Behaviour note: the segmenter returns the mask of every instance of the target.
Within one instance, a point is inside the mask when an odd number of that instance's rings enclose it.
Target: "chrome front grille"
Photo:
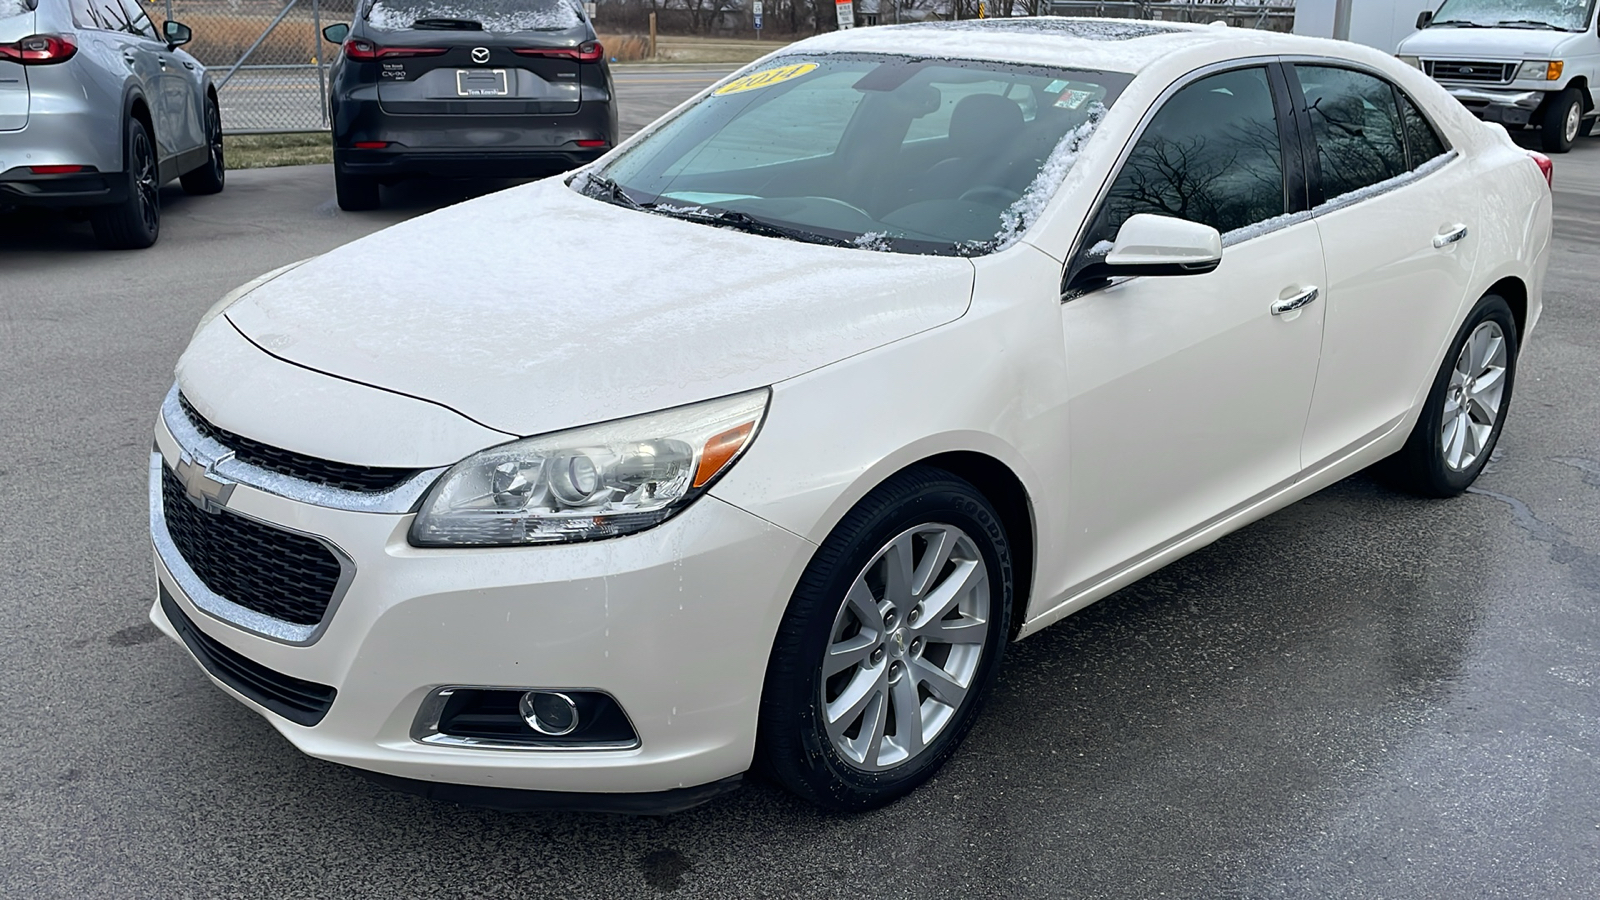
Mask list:
[[[1514,62],[1441,60],[1422,60],[1425,73],[1439,81],[1445,81],[1487,84],[1506,84],[1512,81],[1519,64]]]

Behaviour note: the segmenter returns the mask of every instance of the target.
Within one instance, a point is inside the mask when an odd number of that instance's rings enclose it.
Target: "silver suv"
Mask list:
[[[99,242],[110,249],[134,249],[152,246],[160,232],[159,185],[178,177],[189,194],[213,194],[223,190],[225,171],[217,94],[204,67],[178,47],[191,39],[189,27],[167,20],[159,33],[138,0],[0,0],[0,206],[87,207]]]

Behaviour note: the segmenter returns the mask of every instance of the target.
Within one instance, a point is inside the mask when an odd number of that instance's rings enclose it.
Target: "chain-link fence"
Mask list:
[[[319,31],[328,24],[350,21],[355,0],[154,0],[154,5],[164,6],[167,17],[191,26],[195,38],[185,49],[207,66],[218,89],[224,131],[235,134],[326,130],[327,65],[338,48],[324,41]]]

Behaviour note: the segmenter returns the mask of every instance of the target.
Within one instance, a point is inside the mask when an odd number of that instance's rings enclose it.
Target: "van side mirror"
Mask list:
[[[335,44],[343,44],[350,31],[350,26],[345,23],[337,23],[325,27],[322,32],[323,37],[328,41]]]
[[[168,20],[163,23],[163,34],[169,50],[191,42],[193,35],[190,27],[172,20]]]
[[[1424,10],[1418,14],[1415,25],[1417,29],[1421,30],[1429,26],[1433,20],[1435,14],[1430,10]]]

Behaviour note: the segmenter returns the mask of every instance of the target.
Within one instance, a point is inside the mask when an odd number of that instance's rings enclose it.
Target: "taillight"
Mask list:
[[[512,52],[525,56],[550,57],[563,57],[575,59],[581,62],[596,62],[602,60],[604,56],[604,49],[602,44],[596,40],[582,44],[575,48],[517,48]]]
[[[445,54],[449,50],[442,48],[380,47],[369,41],[358,39],[351,39],[344,44],[344,51],[347,58],[358,61],[371,61],[384,58],[437,56]]]
[[[1545,154],[1534,151],[1528,151],[1529,155],[1534,159],[1546,179],[1548,185],[1553,189],[1553,161]]]
[[[607,141],[603,139],[579,139],[576,142],[579,147],[588,148],[600,148],[607,146]]]
[[[31,174],[44,175],[77,174],[85,171],[88,167],[81,165],[45,165],[43,166],[29,166]]]
[[[352,145],[357,149],[383,149],[387,147],[390,142],[384,141],[357,141]]]
[[[77,47],[72,36],[41,34],[22,38],[12,43],[0,43],[0,59],[7,59],[23,64],[46,65],[64,62],[76,54]]]

